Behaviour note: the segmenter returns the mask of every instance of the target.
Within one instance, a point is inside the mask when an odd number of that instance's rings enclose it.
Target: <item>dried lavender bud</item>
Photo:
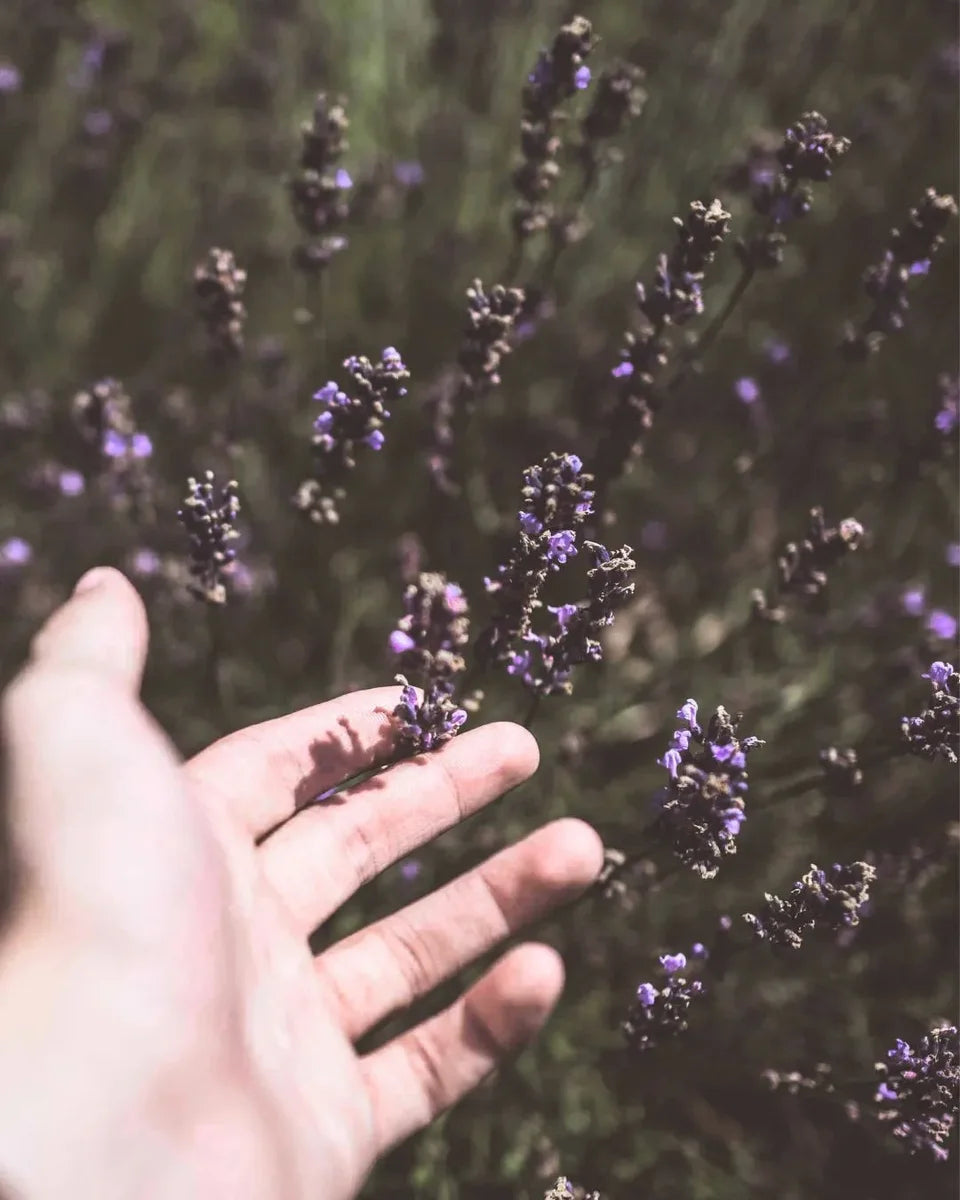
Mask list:
[[[628,578],[636,568],[631,547],[625,546],[614,554],[599,543],[586,542],[585,546],[592,555],[594,565],[588,572],[588,600],[584,606],[570,604],[547,608],[555,617],[555,630],[543,635],[528,633],[521,640],[520,647],[509,654],[507,669],[509,673],[519,675],[525,687],[536,695],[571,694],[573,687],[570,676],[576,664],[602,660],[602,647],[599,637],[603,628],[613,623],[616,611],[633,595],[636,586]]]
[[[324,92],[316,96],[312,120],[301,125],[301,150],[298,171],[288,184],[291,207],[297,224],[310,240],[298,246],[294,253],[294,263],[304,272],[315,273],[324,269],[335,255],[347,245],[346,237],[331,232],[348,218],[350,211],[348,194],[353,185],[350,175],[338,162],[349,147],[345,135],[349,125],[343,98],[331,102]]]
[[[314,422],[313,448],[314,478],[302,483],[292,502],[315,523],[335,523],[340,519],[336,504],[345,494],[342,484],[344,477],[356,466],[355,455],[359,446],[364,445],[376,451],[384,445],[383,423],[391,416],[387,405],[406,395],[409,373],[397,351],[389,346],[382,351],[380,362],[374,365],[365,357],[353,356],[344,361],[344,367],[351,377],[351,396],[331,380],[313,396],[324,407]]]
[[[955,446],[956,439],[955,434],[960,422],[960,377],[945,375],[940,376],[939,382],[941,390],[941,405],[934,419],[935,428],[948,442],[951,448]]]
[[[563,115],[559,110],[564,102],[590,84],[590,69],[584,64],[595,43],[591,23],[583,17],[575,17],[560,29],[550,49],[542,51],[522,91],[521,144],[522,162],[514,172],[513,183],[519,197],[514,209],[513,220],[514,235],[520,242],[549,227],[554,209],[545,199],[561,170],[557,160],[560,144],[556,129]]]
[[[677,1036],[688,1028],[687,1013],[692,1000],[703,993],[703,986],[700,981],[688,982],[686,978],[678,973],[687,966],[684,954],[661,956],[660,963],[668,977],[667,983],[659,989],[649,982],[641,983],[622,1026],[623,1033],[632,1049],[639,1051],[653,1049],[667,1039]]]
[[[389,640],[390,649],[397,657],[398,665],[405,675],[412,675],[426,682],[448,681],[463,671],[466,664],[460,652],[469,640],[469,605],[459,585],[448,582],[442,574],[425,572],[406,588],[404,596],[405,613]]]
[[[211,349],[216,356],[224,359],[239,356],[243,350],[243,336],[246,312],[242,299],[246,281],[246,272],[237,267],[234,256],[229,250],[214,248],[209,251],[206,259],[195,268],[194,287],[201,319],[205,327]]]
[[[667,334],[670,327],[683,325],[703,312],[702,287],[706,267],[712,262],[728,231],[730,216],[716,198],[707,207],[697,200],[691,204],[685,218],[673,217],[678,239],[670,255],[660,254],[651,287],[636,283],[636,298],[641,321],[638,331],[625,333],[619,364],[610,372],[617,381],[618,396],[598,452],[598,477],[605,487],[623,473],[631,457],[642,452],[641,439],[651,427],[660,399],[656,391],[657,381],[669,361],[671,347]]]
[[[496,577],[484,579],[486,591],[497,598],[496,612],[477,644],[478,660],[485,665],[508,662],[514,644],[529,632],[532,612],[540,605],[539,594],[548,575],[577,553],[577,530],[592,511],[593,477],[584,471],[582,460],[576,455],[551,452],[542,462],[525,470],[521,510],[518,515],[519,531],[507,562],[498,567]]]
[[[457,705],[450,692],[450,685],[445,683],[431,683],[426,689],[421,702],[416,691],[401,674],[396,679],[402,685],[401,700],[392,712],[397,730],[396,739],[398,748],[402,753],[410,755],[424,753],[437,749],[455,736],[468,718],[467,712]]]
[[[758,915],[747,913],[742,917],[759,938],[773,945],[799,949],[802,945],[804,935],[818,928],[824,927],[837,932],[857,925],[860,919],[860,911],[869,899],[869,886],[876,878],[875,868],[865,862],[855,862],[847,865],[833,864],[829,874],[812,864],[810,869],[793,887],[785,900],[770,894],[765,893],[765,904]]]
[[[688,728],[675,731],[669,747],[659,763],[669,771],[670,779],[661,803],[655,829],[684,865],[705,879],[715,877],[725,855],[736,854],[736,839],[745,818],[744,798],[748,789],[747,758],[750,752],[766,743],[755,737],[740,738],[738,730],[742,715],[730,716],[722,706],[718,707],[704,730],[697,721],[698,703],[689,698],[677,713],[677,717],[686,722]]]
[[[214,472],[207,470],[201,482],[192,477],[187,480],[188,493],[177,516],[189,536],[189,573],[194,578],[188,589],[194,596],[209,603],[223,605],[226,600],[225,578],[232,570],[237,553],[230,543],[239,537],[236,522],[240,509],[237,482],[231,480],[223,488],[218,501],[216,493]]]
[[[458,357],[468,397],[482,396],[500,384],[499,368],[502,359],[512,351],[509,339],[516,319],[523,311],[525,296],[523,289],[494,285],[488,293],[484,291],[482,282],[477,278],[467,290],[468,320]]]
[[[832,794],[838,796],[847,796],[859,789],[863,783],[863,773],[859,766],[857,752],[852,747],[840,748],[831,746],[819,753],[819,760],[826,777],[826,789]]]
[[[780,170],[758,174],[752,196],[754,210],[766,220],[766,228],[749,238],[737,241],[735,249],[747,272],[776,267],[781,263],[786,239],[781,228],[791,220],[803,218],[812,208],[813,190],[810,184],[826,182],[850,149],[850,139],[834,135],[829,129],[827,119],[817,112],[807,112],[787,130],[776,156]]]
[[[960,674],[951,663],[936,660],[922,677],[930,680],[932,693],[928,706],[919,716],[902,718],[901,733],[909,753],[932,760],[940,757],[952,764],[957,764],[960,759]]]
[[[872,310],[859,327],[848,326],[841,348],[847,357],[855,361],[861,361],[878,350],[887,336],[902,329],[909,306],[908,291],[911,280],[927,276],[933,258],[944,242],[944,231],[958,213],[957,203],[951,195],[939,195],[932,189],[927,189],[919,205],[911,210],[903,229],[893,228],[881,261],[867,269],[864,275],[864,290],[873,302]]]
[[[910,1153],[930,1152],[936,1160],[944,1161],[949,1157],[946,1143],[958,1118],[958,1088],[960,1084],[960,1044],[956,1026],[941,1026],[921,1038],[916,1051],[905,1041],[898,1038],[895,1047],[887,1052],[887,1062],[874,1065],[881,1079],[874,1098],[878,1106],[877,1116],[880,1120],[893,1122],[892,1134],[905,1142]]]
[[[827,527],[822,508],[816,507],[811,510],[809,531],[802,543],[788,542],[777,558],[778,594],[793,595],[814,603],[824,601],[828,580],[828,569],[859,547],[864,536],[863,526],[853,518],[846,518],[835,527]],[[758,590],[754,592],[752,604],[754,618],[778,623],[786,618],[786,610],[777,604],[771,605],[764,593]]]

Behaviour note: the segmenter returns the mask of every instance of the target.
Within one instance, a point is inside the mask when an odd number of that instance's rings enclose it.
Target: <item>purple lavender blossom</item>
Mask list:
[[[401,674],[396,679],[402,684],[401,699],[393,711],[398,751],[406,755],[416,755],[438,749],[457,734],[468,718],[467,712],[456,704],[451,695],[447,684],[437,683],[429,685],[421,700],[416,691]]]
[[[460,586],[439,573],[421,572],[416,583],[409,584],[404,593],[404,614],[389,639],[390,650],[397,656],[398,666],[405,675],[412,675],[423,683],[449,681],[465,669],[462,652],[469,639],[469,606]]]
[[[960,1048],[956,1026],[941,1026],[921,1038],[915,1051],[906,1041],[898,1038],[894,1047],[887,1054],[887,1061],[875,1065],[880,1080],[874,1097],[878,1120],[892,1122],[892,1135],[904,1141],[910,1153],[928,1152],[939,1162],[948,1158],[947,1142],[958,1116],[958,1087],[960,1083]]]
[[[901,595],[901,605],[903,612],[907,615],[915,617],[923,616],[926,598],[924,587],[918,586],[907,588]]]
[[[592,510],[593,477],[584,471],[582,461],[577,455],[552,452],[540,463],[525,470],[520,511],[518,515],[519,531],[507,562],[498,567],[496,575],[484,580],[487,593],[496,597],[497,607],[490,624],[481,636],[477,648],[478,658],[485,664],[506,664],[515,662],[514,655],[529,634],[532,613],[539,605],[539,594],[548,576],[577,551],[575,534]]]
[[[295,220],[307,239],[295,252],[294,261],[299,269],[312,273],[322,271],[347,244],[347,240],[334,231],[349,217],[350,209],[347,194],[354,185],[351,176],[339,161],[349,146],[346,136],[349,125],[344,98],[332,99],[322,92],[315,98],[312,120],[301,125],[301,150],[298,170],[288,184],[290,203]]]
[[[23,566],[30,562],[33,556],[33,549],[27,541],[17,535],[0,544],[0,566]]]
[[[940,609],[933,609],[928,615],[926,625],[929,632],[936,638],[952,642],[956,638],[958,627],[958,621],[952,614]]]
[[[792,595],[813,607],[823,607],[826,602],[829,569],[861,546],[865,535],[864,527],[855,518],[845,518],[835,527],[827,526],[822,507],[811,508],[807,535],[800,543],[789,541],[777,555],[777,589],[780,596]],[[752,598],[752,611],[754,619],[767,622],[780,622],[786,619],[787,611],[780,603],[772,604],[761,589],[756,589]]]
[[[932,693],[927,706],[919,716],[901,718],[901,735],[909,753],[932,760],[939,757],[954,765],[960,761],[960,675],[951,663],[938,660],[932,663],[929,671],[922,676],[930,681]]]
[[[66,497],[76,497],[84,492],[86,484],[85,478],[81,472],[70,469],[64,469],[59,472],[58,479],[59,491]]]
[[[941,406],[934,418],[934,425],[937,431],[944,437],[952,437],[960,424],[960,378],[945,375],[940,378],[941,398]]]
[[[945,556],[946,563],[955,568],[960,567],[960,542],[954,542],[947,545]]]
[[[736,840],[745,817],[744,800],[748,785],[746,766],[748,753],[765,743],[754,737],[740,738],[738,731],[740,717],[732,718],[721,705],[704,728],[698,722],[698,704],[689,698],[677,712],[677,718],[685,722],[689,728],[675,731],[671,743],[660,762],[668,772],[669,780],[661,801],[656,828],[683,864],[705,879],[714,878],[725,855],[736,853]]]
[[[133,573],[142,576],[153,576],[159,571],[161,564],[160,556],[153,550],[149,548],[139,548],[132,554],[130,562]]]
[[[791,349],[788,343],[781,338],[776,337],[768,340],[764,347],[765,354],[771,363],[779,366],[784,364],[790,360],[791,356]]]
[[[382,351],[380,362],[374,365],[366,357],[352,356],[343,363],[353,382],[349,394],[331,380],[313,396],[324,407],[315,419],[313,437],[314,477],[301,484],[292,503],[316,523],[336,523],[339,519],[337,503],[345,494],[341,481],[356,465],[355,454],[358,446],[364,445],[373,450],[379,450],[384,442],[382,427],[391,414],[387,406],[406,395],[409,373],[397,351],[391,346]]]
[[[865,862],[854,862],[848,865],[834,864],[827,873],[812,863],[809,871],[793,887],[785,900],[770,894],[765,894],[765,902],[758,915],[747,913],[743,918],[759,939],[767,941],[772,945],[797,949],[802,946],[804,936],[815,929],[823,927],[837,932],[858,925],[862,911],[869,899],[869,886],[876,878],[876,869]]]
[[[660,963],[668,979],[660,989],[649,982],[639,984],[634,1000],[622,1025],[622,1030],[631,1048],[637,1051],[646,1051],[685,1031],[688,1026],[686,1014],[693,999],[703,993],[703,987],[699,979],[689,983],[681,973],[686,968],[686,956],[681,953],[674,955],[668,954],[661,956]]]
[[[746,405],[753,405],[760,397],[760,389],[756,380],[751,377],[742,377],[737,380],[734,386],[734,390],[739,400]]]
[[[18,68],[11,64],[0,62],[0,95],[11,95],[19,91],[22,83],[22,78],[21,73]]]

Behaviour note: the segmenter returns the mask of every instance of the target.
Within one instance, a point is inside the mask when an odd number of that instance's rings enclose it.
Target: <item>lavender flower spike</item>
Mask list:
[[[337,503],[346,494],[342,482],[356,464],[355,456],[360,445],[376,451],[384,444],[383,424],[390,416],[389,404],[406,395],[409,373],[396,349],[387,346],[376,365],[363,356],[353,356],[344,361],[344,366],[351,378],[349,394],[331,380],[314,395],[323,408],[314,422],[313,448],[314,477],[300,485],[293,504],[317,523],[336,523],[339,519]]]
[[[469,606],[461,588],[438,573],[422,572],[416,583],[409,584],[404,595],[404,614],[390,638],[390,648],[397,657],[399,666],[404,673],[426,681],[449,681],[464,670],[465,664],[461,652],[469,640]]]
[[[686,1015],[692,1000],[703,993],[703,985],[697,980],[690,982],[680,973],[686,968],[686,957],[682,953],[675,955],[662,955],[660,961],[668,981],[659,989],[649,982],[641,983],[621,1028],[632,1050],[646,1051],[687,1030]]]
[[[236,481],[229,481],[224,487],[218,502],[215,490],[215,478],[212,471],[206,471],[201,482],[192,477],[188,480],[188,494],[177,515],[189,537],[190,573],[194,581],[190,585],[190,591],[195,597],[208,603],[221,605],[226,602],[225,578],[233,568],[237,551],[229,544],[240,536],[235,524],[240,508]]]
[[[416,690],[401,674],[396,679],[402,686],[400,701],[393,711],[397,746],[401,753],[408,755],[424,753],[437,749],[455,736],[468,718],[467,712],[458,706],[452,698],[447,685],[434,683],[428,686],[421,701]]]
[[[229,250],[214,248],[209,251],[205,260],[196,267],[194,275],[194,288],[201,319],[204,324],[212,353],[219,359],[237,358],[242,352],[244,324],[246,320],[246,311],[242,298],[246,282],[246,272],[238,268],[233,254]]]
[[[875,1064],[880,1079],[875,1095],[878,1119],[893,1123],[892,1134],[906,1143],[910,1153],[929,1152],[935,1160],[944,1161],[948,1156],[946,1143],[958,1117],[958,1089],[960,1085],[960,1045],[956,1026],[941,1026],[920,1039],[916,1051],[903,1039],[897,1039],[895,1047],[887,1053],[887,1062]]]
[[[714,878],[725,855],[736,853],[736,841],[745,818],[744,801],[748,785],[746,765],[748,753],[765,743],[754,737],[740,738],[738,730],[741,716],[731,717],[721,705],[704,728],[697,722],[698,704],[689,698],[677,714],[690,728],[674,732],[671,743],[660,762],[667,770],[670,777],[662,798],[656,825],[658,835],[668,843],[681,862],[703,878]]]
[[[932,760],[939,757],[954,765],[960,761],[960,674],[951,663],[935,660],[923,677],[930,681],[932,694],[927,707],[918,716],[902,718],[901,735],[909,753]]]
[[[836,931],[858,925],[860,917],[860,911],[869,899],[869,886],[876,878],[876,869],[862,861],[846,865],[834,864],[828,873],[815,865],[793,886],[785,901],[768,893],[759,915],[744,914],[744,919],[760,940],[765,940],[774,945],[798,949],[802,946],[804,935],[821,926]]]

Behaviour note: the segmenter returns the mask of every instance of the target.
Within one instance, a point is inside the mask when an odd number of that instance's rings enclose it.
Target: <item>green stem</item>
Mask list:
[[[227,706],[222,674],[223,646],[223,606],[207,602],[208,651],[206,662],[206,685],[220,726],[225,726],[227,721]]]
[[[531,697],[523,722],[523,727],[528,730],[532,727],[538,713],[541,701],[541,697],[540,693],[534,693]]]

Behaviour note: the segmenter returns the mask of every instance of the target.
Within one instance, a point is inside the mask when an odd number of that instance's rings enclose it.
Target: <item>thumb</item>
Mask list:
[[[66,667],[83,670],[119,682],[124,689],[135,694],[139,689],[147,652],[148,630],[144,608],[138,593],[122,574],[111,568],[99,567],[85,573],[78,582],[70,599],[54,613],[33,640],[31,654],[33,668]]]

